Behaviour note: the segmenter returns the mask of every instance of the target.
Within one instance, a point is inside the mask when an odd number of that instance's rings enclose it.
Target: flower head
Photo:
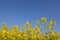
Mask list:
[[[26,25],[30,24],[29,20],[28,22],[27,20]]]
[[[50,23],[48,23],[52,25],[57,23],[56,22],[55,20],[50,20]]]
[[[46,18],[44,17],[42,17],[41,20],[42,22],[46,22]]]

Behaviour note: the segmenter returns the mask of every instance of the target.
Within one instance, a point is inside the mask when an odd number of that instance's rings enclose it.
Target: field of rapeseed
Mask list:
[[[57,32],[56,33],[53,29],[56,24],[56,21],[53,19],[50,20],[48,24],[48,25],[45,26],[45,25],[47,21],[48,20],[44,17],[43,16],[40,20],[36,20],[36,24],[34,28],[31,23],[28,21],[24,24],[23,24],[21,29],[23,30],[21,32],[20,29],[19,30],[18,25],[11,26],[13,27],[11,28],[7,28],[7,27],[6,23],[4,23],[2,24],[2,28],[0,28],[0,40],[60,40],[60,36]],[[45,27],[44,32],[41,31],[43,30],[40,26],[41,22],[44,27]]]

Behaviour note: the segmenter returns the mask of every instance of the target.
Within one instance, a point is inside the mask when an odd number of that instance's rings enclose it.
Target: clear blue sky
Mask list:
[[[9,27],[15,25],[16,24],[20,27],[22,27],[20,26],[26,22],[26,21],[30,21],[31,23],[31,24],[35,25],[35,23],[36,19],[40,19],[42,17],[46,17],[48,21],[51,19],[55,19],[56,21],[56,27],[54,27],[54,30],[58,32],[59,32],[60,28],[60,0],[0,0],[0,28],[3,22],[6,22]]]

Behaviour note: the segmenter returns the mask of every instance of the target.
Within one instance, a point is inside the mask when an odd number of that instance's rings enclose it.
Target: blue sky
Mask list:
[[[50,19],[55,19],[56,21],[56,27],[54,27],[54,30],[58,32],[59,32],[60,28],[60,17],[59,19],[60,15],[60,0],[0,0],[0,28],[3,22],[6,22],[9,27],[14,25],[17,24],[20,28],[21,26],[21,25],[25,23],[27,21],[31,22],[31,25],[32,23],[34,27],[35,23],[36,20],[41,18],[42,17],[46,17],[48,21],[47,23],[48,23]]]

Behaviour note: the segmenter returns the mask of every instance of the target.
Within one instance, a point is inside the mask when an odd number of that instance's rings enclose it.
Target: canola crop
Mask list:
[[[47,26],[44,25],[46,24],[47,20],[45,17],[42,17],[40,20],[36,20],[36,24],[34,28],[31,23],[28,21],[26,23],[22,25],[21,29],[22,31],[20,31],[20,29],[18,28],[18,25],[14,25],[14,26],[12,26],[11,28],[8,28],[8,26],[6,25],[6,23],[4,23],[2,24],[2,28],[0,28],[0,40],[60,40],[60,35],[56,32],[53,29],[56,24],[56,21],[52,19],[49,22]],[[40,25],[42,23],[43,26],[44,26],[45,29],[42,29]],[[44,30],[44,31],[43,31]],[[43,32],[42,32],[43,31]]]

